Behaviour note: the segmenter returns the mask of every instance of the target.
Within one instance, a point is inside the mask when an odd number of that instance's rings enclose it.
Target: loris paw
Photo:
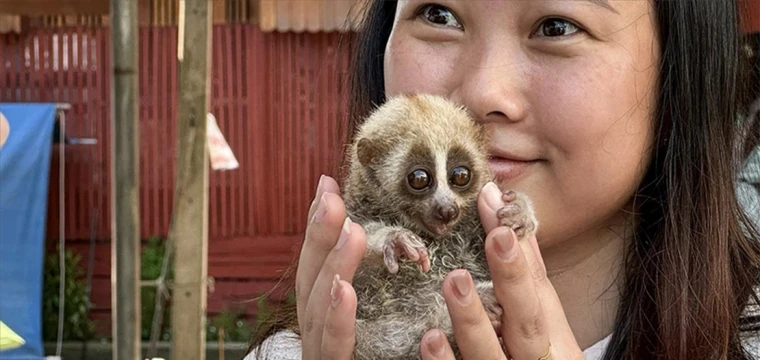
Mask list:
[[[491,282],[477,284],[476,287],[485,311],[496,333],[501,335],[501,325],[503,310],[496,297],[494,291],[493,286]]]
[[[507,204],[496,212],[501,226],[506,226],[513,229],[519,240],[529,237],[535,232],[537,225],[537,221],[531,204],[527,195],[511,190],[503,192],[502,200]]]
[[[383,248],[384,260],[387,269],[394,274],[398,272],[398,258],[406,258],[421,265],[423,271],[427,272],[431,267],[427,249],[423,242],[414,234],[410,231],[401,229],[403,230],[394,230],[389,233],[387,237]]]

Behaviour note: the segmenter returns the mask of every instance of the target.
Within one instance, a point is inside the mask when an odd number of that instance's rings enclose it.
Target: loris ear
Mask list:
[[[359,160],[362,165],[367,166],[371,164],[383,153],[383,147],[378,140],[373,141],[367,138],[363,138],[358,141],[357,146],[357,155]]]

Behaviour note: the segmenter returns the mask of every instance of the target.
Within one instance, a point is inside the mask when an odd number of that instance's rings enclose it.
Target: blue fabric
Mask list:
[[[23,347],[0,352],[0,359],[43,359],[41,306],[46,221],[53,129],[56,107],[52,104],[0,104],[0,110],[9,122],[10,132],[6,142],[0,149],[0,319],[27,342]]]

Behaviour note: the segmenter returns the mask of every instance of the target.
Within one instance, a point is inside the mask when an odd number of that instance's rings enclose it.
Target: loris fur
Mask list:
[[[367,236],[367,251],[352,281],[357,297],[356,344],[353,359],[421,359],[419,346],[422,335],[431,328],[442,328],[457,353],[451,322],[442,293],[443,278],[453,269],[467,269],[471,274],[478,294],[492,321],[499,322],[501,311],[493,292],[484,252],[485,234],[477,210],[477,200],[480,190],[492,177],[488,167],[487,138],[485,129],[470,117],[464,107],[439,96],[418,94],[392,97],[374,111],[360,126],[349,150],[349,171],[344,183],[343,196],[349,217],[365,229]],[[522,194],[511,191],[506,205],[499,213],[501,224],[512,227],[521,238],[534,232],[537,225],[529,200]]]

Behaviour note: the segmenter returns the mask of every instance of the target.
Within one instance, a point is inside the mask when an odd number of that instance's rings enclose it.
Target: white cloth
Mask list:
[[[756,228],[760,230],[760,146],[757,146],[750,154],[743,164],[743,168],[738,175],[738,182],[736,185],[736,192],[738,200],[746,213],[754,223]]]
[[[255,360],[259,359],[270,360],[301,360],[301,342],[293,332],[280,332],[267,339],[261,346],[262,356],[258,357],[254,356],[256,352],[251,353],[243,360]],[[603,356],[612,335],[609,335],[583,351],[585,360],[600,360]],[[754,337],[745,339],[745,347],[756,359],[760,359],[760,339]]]

